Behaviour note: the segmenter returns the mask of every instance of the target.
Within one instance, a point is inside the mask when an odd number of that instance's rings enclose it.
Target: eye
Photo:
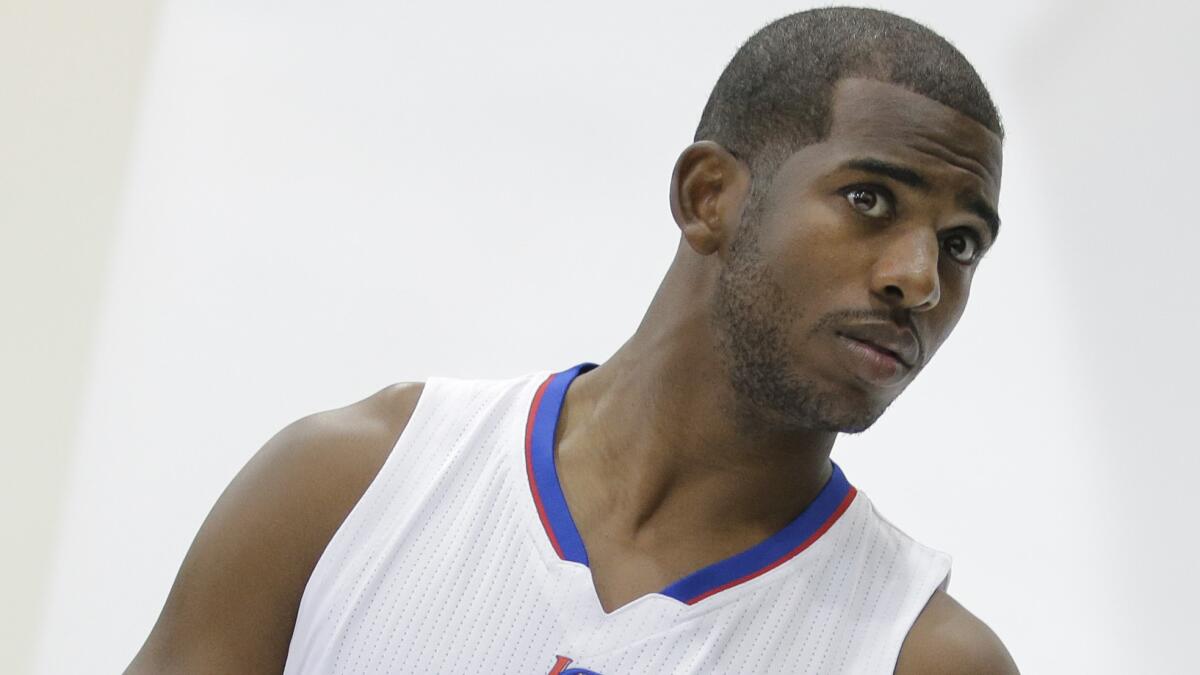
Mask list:
[[[867,216],[877,218],[890,216],[893,212],[892,196],[885,189],[867,186],[854,186],[844,190],[843,194],[853,209]]]
[[[969,232],[958,231],[949,235],[942,240],[942,247],[958,264],[969,265],[978,260],[982,247],[977,236]]]

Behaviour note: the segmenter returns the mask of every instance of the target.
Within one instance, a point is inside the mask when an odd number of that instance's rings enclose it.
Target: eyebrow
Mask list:
[[[845,166],[848,168],[865,172],[879,174],[885,176],[912,187],[924,190],[929,190],[930,186],[927,180],[917,172],[908,168],[872,158],[862,158],[849,160]]]
[[[873,158],[859,158],[846,161],[845,168],[886,176],[903,184],[925,191],[931,190],[930,183],[919,173],[909,168]],[[1000,219],[998,213],[985,199],[971,192],[964,192],[959,195],[958,201],[960,205],[984,220],[990,232],[993,242],[997,238],[1000,226]]]

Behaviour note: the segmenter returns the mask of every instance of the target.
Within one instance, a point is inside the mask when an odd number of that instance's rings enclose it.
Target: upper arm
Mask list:
[[[422,388],[421,384],[394,385],[352,406],[303,418],[280,431],[244,466],[219,498],[197,534],[183,562],[155,627],[126,672],[130,673],[192,672],[261,673],[282,671],[303,589],[327,543],[381,468],[416,406]]]
[[[1015,663],[1003,644],[991,629],[944,592],[938,589],[934,594],[910,630],[902,646],[895,671],[896,675],[1009,675],[1018,673]]]

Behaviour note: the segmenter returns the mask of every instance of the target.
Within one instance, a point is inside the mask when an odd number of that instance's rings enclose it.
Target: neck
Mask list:
[[[786,525],[813,500],[830,475],[829,457],[836,433],[776,428],[765,421],[754,423],[745,416],[717,355],[707,308],[702,302],[666,303],[674,284],[669,274],[637,333],[603,365],[579,377],[568,391],[560,419],[557,458],[559,477],[581,532],[597,527],[635,541],[644,534],[680,532],[738,533],[735,539],[762,539]]]

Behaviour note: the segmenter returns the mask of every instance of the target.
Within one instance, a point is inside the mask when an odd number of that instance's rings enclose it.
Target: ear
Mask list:
[[[750,171],[748,166],[716,142],[706,140],[694,143],[686,148],[677,159],[671,179],[670,197],[672,214],[685,239],[693,250],[702,255],[708,255],[724,248],[729,242],[740,221],[750,185]]]

